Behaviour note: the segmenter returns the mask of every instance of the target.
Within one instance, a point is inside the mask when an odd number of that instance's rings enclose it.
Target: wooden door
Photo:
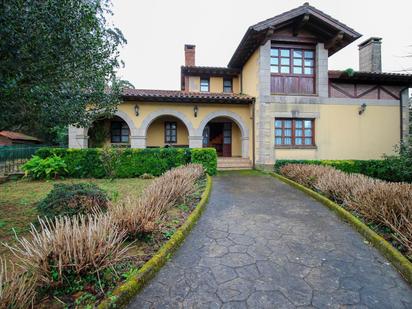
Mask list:
[[[231,157],[232,153],[231,151],[232,147],[232,123],[230,122],[226,122],[223,126],[223,157]]]

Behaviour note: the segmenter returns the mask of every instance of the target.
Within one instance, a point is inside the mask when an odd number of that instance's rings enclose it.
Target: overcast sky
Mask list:
[[[122,30],[128,42],[121,51],[121,57],[126,66],[119,72],[120,77],[133,83],[136,88],[159,89],[180,89],[180,66],[184,64],[183,46],[187,43],[196,45],[196,64],[207,66],[226,66],[244,34],[249,26],[303,4],[305,0],[208,0],[204,1],[186,0],[113,0],[113,23]],[[329,69],[344,69],[349,68],[358,69],[358,44],[372,36],[382,37],[382,62],[384,71],[412,73],[412,57],[406,58],[407,53],[412,54],[412,0],[407,0],[314,0],[309,3],[361,33],[362,37],[329,58]]]

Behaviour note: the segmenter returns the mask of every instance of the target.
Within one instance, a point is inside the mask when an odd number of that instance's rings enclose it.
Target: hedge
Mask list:
[[[113,164],[114,168],[114,174],[116,178],[124,178],[137,177],[146,173],[154,176],[158,176],[171,168],[186,164],[193,162],[202,164],[210,176],[216,174],[217,162],[217,157],[216,150],[212,148],[191,149],[189,148],[165,148],[143,149],[128,149],[118,149],[119,153]],[[65,163],[67,164],[68,176],[76,178],[102,178],[109,177],[104,167],[101,156],[103,150],[99,148],[76,149],[66,148],[47,148],[39,148],[36,154],[43,159],[54,155],[54,154],[64,159]]]
[[[276,160],[274,167],[275,172],[279,172],[281,167],[287,164],[309,164],[330,166],[347,173],[359,173],[371,177],[393,182],[408,182],[412,183],[412,177],[410,173],[406,173],[406,170],[412,168],[403,165],[405,164],[397,164],[398,159],[394,157],[382,160]]]

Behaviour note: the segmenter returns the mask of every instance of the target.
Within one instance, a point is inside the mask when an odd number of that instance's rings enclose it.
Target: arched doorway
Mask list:
[[[240,129],[236,123],[229,118],[225,117],[218,117],[209,121],[204,128],[202,136],[203,137],[202,144],[203,147],[211,147],[216,149],[218,156],[223,157],[242,157],[241,136]]]
[[[176,117],[167,115],[163,115],[165,116],[160,116],[152,121],[149,125],[146,132],[146,148],[169,147],[189,147],[189,136],[188,129],[182,120]]]
[[[201,122],[197,130],[196,135],[202,136],[202,147],[211,147],[216,148],[218,155],[226,157],[236,157],[249,158],[249,129],[242,117],[241,117],[236,113],[225,110],[219,110],[208,114]]]

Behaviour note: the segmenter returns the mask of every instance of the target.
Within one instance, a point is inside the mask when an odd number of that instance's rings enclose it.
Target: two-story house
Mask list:
[[[278,159],[373,159],[393,152],[393,147],[408,136],[408,89],[412,84],[412,75],[381,73],[381,39],[372,37],[359,45],[359,71],[328,71],[328,58],[362,36],[357,31],[306,3],[299,7],[249,27],[226,67],[211,67],[195,66],[195,45],[185,45],[185,65],[181,67],[181,90],[158,90],[126,89],[123,94],[123,101],[113,119],[99,120],[91,129],[69,127],[69,147],[78,148],[100,146],[102,142],[135,148],[174,146],[197,147],[215,147],[220,157],[239,157],[241,161],[262,166],[270,166]]]

